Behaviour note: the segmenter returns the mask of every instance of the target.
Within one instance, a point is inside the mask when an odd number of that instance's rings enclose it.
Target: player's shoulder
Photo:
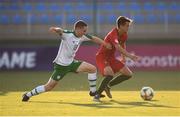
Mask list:
[[[117,30],[118,29],[114,28],[106,35],[113,37],[111,36],[116,36],[117,34]]]
[[[72,30],[63,30],[63,33],[70,34],[70,33],[74,33],[74,31]]]
[[[117,30],[118,29],[114,28],[106,35],[106,38],[112,40],[116,38],[117,38]]]
[[[87,33],[88,34],[82,35],[85,37],[89,39],[93,39],[93,36]]]

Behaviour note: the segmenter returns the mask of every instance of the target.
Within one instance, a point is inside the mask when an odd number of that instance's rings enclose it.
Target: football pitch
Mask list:
[[[88,94],[88,83],[86,74],[71,74],[67,75],[64,79],[60,81],[58,85],[52,92],[48,92],[31,98],[29,102],[21,102],[21,97],[23,93],[30,90],[38,85],[46,83],[46,82],[51,74],[51,72],[22,72],[0,72],[0,115],[3,116],[23,116],[27,115],[32,116],[155,116],[180,116],[180,72],[134,72],[134,76],[132,79],[112,88],[112,92],[113,98],[109,99],[106,97],[102,99],[102,103],[93,102],[92,99]],[[148,86],[152,87],[155,91],[155,95],[152,101],[146,101],[142,100],[139,94],[140,89],[144,86]],[[99,78],[98,83],[103,79]]]

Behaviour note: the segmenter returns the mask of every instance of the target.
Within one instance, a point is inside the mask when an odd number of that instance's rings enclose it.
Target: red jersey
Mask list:
[[[107,60],[111,57],[115,57],[116,48],[115,47],[116,44],[120,44],[123,45],[123,49],[125,47],[125,43],[127,39],[127,33],[125,33],[121,36],[119,36],[117,28],[115,28],[111,30],[107,35],[104,40],[106,42],[111,44],[112,45],[112,49],[107,49],[105,46],[101,45],[99,51],[98,49],[97,55],[99,54],[103,55],[106,59]]]

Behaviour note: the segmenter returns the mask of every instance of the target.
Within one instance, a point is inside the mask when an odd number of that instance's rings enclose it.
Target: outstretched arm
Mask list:
[[[125,56],[133,60],[133,61],[137,61],[140,60],[140,57],[130,53],[125,50],[121,45],[117,44],[115,46],[118,51]]]
[[[62,35],[63,31],[64,30],[59,27],[50,27],[49,30],[50,32],[60,34],[58,35]]]
[[[111,49],[112,48],[111,44],[107,43],[101,39],[95,36],[94,37],[93,35],[91,40],[96,43],[99,44],[100,44],[104,45],[107,49]]]

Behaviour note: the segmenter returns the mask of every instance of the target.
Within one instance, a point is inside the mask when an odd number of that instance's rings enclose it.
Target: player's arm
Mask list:
[[[126,56],[121,53],[122,61],[124,64],[126,61]],[[121,44],[122,48],[126,50],[126,43],[124,42],[122,43]]]
[[[62,35],[63,31],[64,30],[59,27],[50,27],[49,30],[50,32],[60,34],[58,35]]]
[[[130,53],[125,50],[121,45],[117,44],[115,46],[118,51],[125,56],[133,60],[133,61],[137,61],[141,58],[140,57]]]
[[[101,45],[101,44],[105,46],[107,49],[111,49],[112,48],[111,44],[107,43],[101,39],[95,36],[92,36],[91,40],[96,43]]]

